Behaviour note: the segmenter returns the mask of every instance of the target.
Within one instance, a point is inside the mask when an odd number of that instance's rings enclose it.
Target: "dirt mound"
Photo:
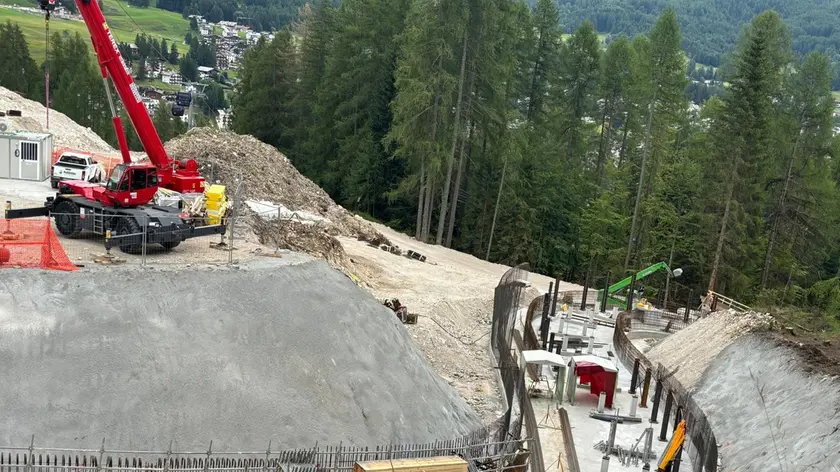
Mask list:
[[[241,178],[244,182],[244,197],[248,199],[263,200],[282,205],[294,211],[306,211],[330,220],[327,230],[334,235],[339,234],[354,237],[377,244],[388,244],[387,238],[360,219],[354,216],[333,201],[325,191],[297,171],[288,158],[273,147],[251,136],[239,135],[232,132],[210,128],[196,128],[186,134],[167,143],[166,150],[173,159],[192,158],[198,160],[202,175],[210,181],[231,186]]]
[[[670,370],[680,367],[675,375],[685,388],[692,388],[718,354],[740,337],[754,331],[764,330],[772,326],[773,318],[769,315],[755,312],[739,313],[731,310],[714,313],[692,324],[686,328],[664,339],[647,353],[648,358],[655,364],[660,363]]]
[[[64,114],[54,110],[49,111],[49,130],[46,125],[46,109],[42,104],[25,98],[6,88],[0,86],[0,111],[17,110],[21,111],[21,117],[4,117],[3,119],[11,122],[14,129],[18,131],[47,132],[53,134],[53,144],[57,147],[64,146],[84,151],[99,152],[114,152],[113,148],[93,131],[76,123]]]
[[[1,385],[4,407],[0,438],[4,444],[27,444],[33,433],[40,444],[52,447],[98,447],[103,437],[113,449],[166,450],[171,443],[174,450],[202,450],[213,439],[213,450],[261,450],[270,442],[277,449],[311,447],[316,443],[367,446],[392,443],[419,443],[462,436],[480,426],[475,414],[431,368],[392,312],[322,261],[289,264],[290,258],[266,259],[234,269],[142,270],[129,266],[61,274],[30,270],[10,271],[0,278],[0,345],[4,360],[4,375],[15,380]]]

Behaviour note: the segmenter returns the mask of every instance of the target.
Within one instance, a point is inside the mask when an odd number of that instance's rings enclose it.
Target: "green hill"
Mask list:
[[[184,36],[189,29],[189,22],[179,14],[155,8],[138,8],[129,6],[126,1],[121,2],[124,11],[116,0],[104,0],[103,12],[113,33],[119,42],[133,42],[137,34],[144,32],[152,37],[165,38],[169,44],[175,41],[182,53],[186,51],[186,47],[182,46]],[[0,22],[10,21],[18,23],[23,30],[30,47],[30,53],[39,64],[45,58],[45,35],[43,15],[15,10],[8,8],[0,8]],[[89,34],[83,22],[52,18],[50,22],[50,32],[65,31],[71,34],[78,33],[87,38]],[[9,4],[15,3],[31,7],[34,3],[11,0],[0,0],[0,3]]]
[[[697,62],[717,66],[734,45],[743,26],[759,13],[771,8],[781,14],[791,32],[793,49],[798,53],[805,53],[816,50],[827,53],[834,62],[840,62],[840,0],[557,0],[561,21],[565,28],[573,29],[586,20],[592,21],[599,33],[635,35],[649,30],[662,10],[670,3],[676,8],[684,37],[683,47]]]

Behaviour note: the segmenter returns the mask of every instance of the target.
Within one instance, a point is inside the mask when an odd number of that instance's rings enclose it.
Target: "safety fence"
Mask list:
[[[527,286],[528,264],[522,264],[509,270],[504,274],[495,290],[491,335],[491,348],[496,359],[503,386],[507,408],[502,418],[502,430],[508,438],[518,438],[522,436],[522,427],[524,423],[527,437],[532,438],[528,446],[530,450],[529,467],[532,472],[544,472],[545,468],[538,433],[538,427],[530,397],[526,388],[525,373],[520,367],[518,355],[524,348],[523,340],[515,329],[523,289]]]
[[[72,271],[78,268],[70,261],[48,221],[42,220],[10,220],[0,219],[0,267],[38,268],[42,269]]]
[[[619,314],[614,331],[613,343],[616,354],[625,366],[635,366],[638,362],[638,372],[633,376],[634,382],[631,389],[642,388],[643,404],[651,387],[655,389],[652,397],[651,422],[662,421],[658,439],[665,441],[668,433],[676,427],[680,420],[685,420],[687,439],[684,449],[692,460],[694,472],[716,472],[718,463],[718,449],[716,439],[706,415],[697,404],[687,389],[669,372],[660,364],[654,365],[633,343],[627,334],[631,329],[646,329],[650,326],[668,327],[674,330],[680,329],[692,321],[674,320],[668,312],[644,312],[637,310],[632,313],[623,312]],[[658,418],[659,406],[664,400],[664,408],[662,418]],[[673,423],[669,416],[674,412]]]
[[[524,471],[528,453],[521,450],[523,440],[495,442],[496,431],[485,428],[457,439],[420,444],[396,444],[371,448],[342,445],[331,447],[317,446],[307,449],[272,451],[270,444],[265,452],[212,452],[212,441],[207,451],[199,452],[105,450],[104,445],[99,449],[58,449],[35,447],[0,447],[0,471],[5,472],[170,472],[350,472],[356,462],[383,460],[416,459],[443,456],[458,456],[468,462],[470,472],[515,470]]]
[[[316,248],[323,248],[325,258],[329,259],[330,244],[335,244],[324,228],[328,222],[308,214],[270,209],[258,213],[244,207],[240,214],[232,213],[221,221],[221,226],[203,224],[182,226],[176,228],[163,224],[140,224],[134,216],[54,213],[47,217],[6,220],[0,218],[0,233],[7,232],[6,241],[0,236],[0,246],[8,250],[8,260],[0,261],[0,266],[53,268],[42,263],[41,250],[46,247],[59,256],[76,266],[128,264],[141,265],[203,264],[218,265],[233,264],[260,256],[275,256],[283,249],[297,250]],[[38,238],[32,237],[33,228],[38,228]]]

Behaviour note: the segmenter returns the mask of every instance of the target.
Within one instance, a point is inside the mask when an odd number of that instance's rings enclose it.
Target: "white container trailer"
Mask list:
[[[52,135],[44,133],[22,132],[14,133],[0,133],[0,178],[6,178],[36,181],[44,181],[50,177],[50,170],[52,163],[53,148]]]

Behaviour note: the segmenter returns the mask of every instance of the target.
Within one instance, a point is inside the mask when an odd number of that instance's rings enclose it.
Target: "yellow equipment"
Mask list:
[[[211,185],[205,190],[206,206],[206,211],[208,222],[210,225],[220,224],[221,221],[224,215],[227,203],[224,185]]]
[[[401,459],[358,462],[353,466],[353,472],[467,472],[468,468],[467,462],[456,456],[443,456],[441,457],[436,457],[416,459]]]
[[[685,438],[686,420],[682,420],[678,425],[668,445],[658,463],[658,472],[665,472],[667,467],[670,465],[683,445]]]

